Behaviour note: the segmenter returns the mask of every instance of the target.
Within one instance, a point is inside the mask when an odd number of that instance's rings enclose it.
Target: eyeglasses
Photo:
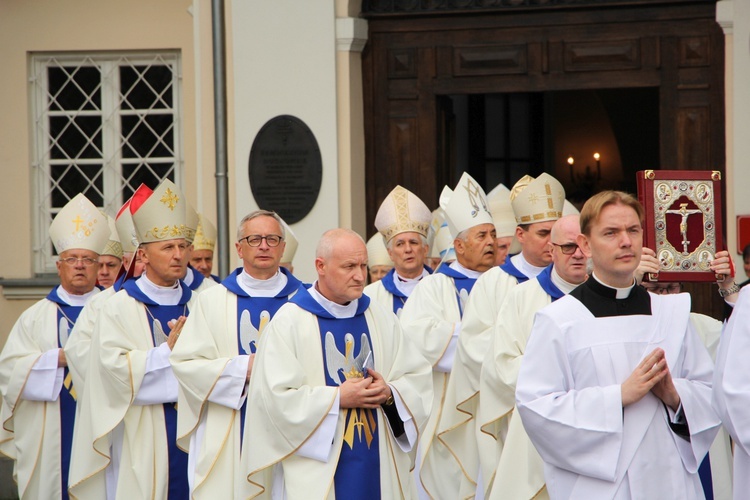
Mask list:
[[[656,283],[645,282],[641,285],[648,291],[657,294],[669,294],[678,293],[682,291],[682,283],[664,283],[660,284]]]
[[[573,255],[576,251],[579,248],[577,244],[573,243],[561,244],[553,243],[552,241],[552,245],[559,247],[561,251],[564,255]]]
[[[69,258],[59,259],[59,261],[64,263],[69,266],[75,266],[80,261],[85,267],[89,267],[94,265],[98,263],[97,259],[86,257],[82,258],[68,257]]]
[[[252,247],[259,247],[264,239],[269,247],[276,247],[280,244],[284,237],[277,235],[269,235],[265,236],[257,235],[249,235],[238,240],[239,241],[246,241],[248,245]]]

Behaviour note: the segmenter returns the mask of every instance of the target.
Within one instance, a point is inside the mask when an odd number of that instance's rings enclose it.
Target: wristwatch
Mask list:
[[[394,399],[392,393],[386,400],[383,404],[385,406],[390,406],[394,404]]]
[[[723,298],[724,298],[735,293],[738,293],[740,290],[740,286],[733,282],[732,286],[726,289],[719,288],[718,291],[719,295]]]

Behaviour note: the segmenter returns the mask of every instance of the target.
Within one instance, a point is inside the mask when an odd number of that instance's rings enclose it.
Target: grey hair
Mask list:
[[[393,241],[397,235],[393,236],[389,241],[385,242],[385,245],[388,250],[392,250],[392,247]],[[419,235],[419,236],[423,246],[427,246],[428,242],[426,237],[420,234]]]
[[[468,232],[469,232],[471,228],[467,229],[466,229],[459,232],[454,239],[460,239],[465,242],[466,242],[468,236]]]
[[[335,243],[341,236],[346,235],[356,236],[362,243],[367,245],[361,235],[351,229],[343,228],[335,228],[327,231],[322,235],[316,247],[315,257],[318,258],[327,259],[331,257]]]
[[[271,217],[277,221],[280,227],[282,239],[285,239],[285,227],[283,221],[278,214],[273,211],[264,210],[260,209],[252,212],[243,217],[238,226],[236,239],[239,241],[243,236],[242,231],[245,223],[254,219],[258,217],[265,216]]]

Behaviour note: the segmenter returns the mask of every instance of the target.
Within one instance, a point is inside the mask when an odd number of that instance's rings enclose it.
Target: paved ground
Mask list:
[[[18,498],[15,484],[12,478],[13,462],[5,457],[0,456],[0,500],[10,500]]]

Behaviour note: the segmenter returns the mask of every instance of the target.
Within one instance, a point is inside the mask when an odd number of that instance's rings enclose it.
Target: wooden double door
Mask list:
[[[610,89],[653,89],[658,93],[656,138],[658,165],[636,165],[629,168],[725,170],[724,113],[724,37],[715,20],[715,2],[703,0],[681,1],[520,1],[488,2],[391,0],[387,2],[363,2],[363,16],[368,19],[369,37],[363,53],[363,80],[365,111],[367,211],[368,233],[374,233],[373,220],[380,203],[397,183],[416,193],[431,208],[437,207],[439,194],[444,185],[453,186],[460,175],[456,168],[455,124],[449,96],[468,96]],[[715,291],[703,286],[690,287],[699,311],[719,313],[720,301],[714,300]],[[472,9],[467,5],[491,5]]]

